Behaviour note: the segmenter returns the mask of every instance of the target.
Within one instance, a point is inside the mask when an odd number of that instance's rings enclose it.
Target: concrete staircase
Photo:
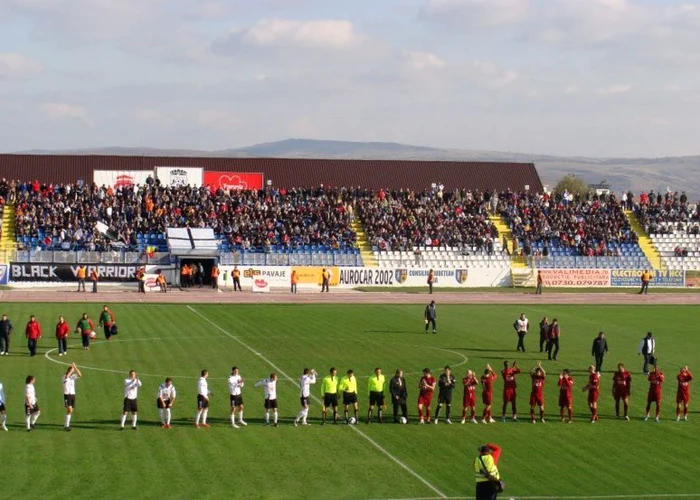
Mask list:
[[[639,246],[654,269],[661,269],[662,266],[660,253],[656,248],[646,232],[643,226],[633,211],[625,211],[625,214],[629,221],[632,229],[638,237]]]
[[[502,243],[505,236],[506,241],[506,245],[508,252],[511,256],[511,267],[514,269],[524,269],[528,267],[524,258],[518,257],[513,255],[514,243],[512,232],[510,228],[499,215],[490,215],[489,218],[492,223],[496,226],[499,234],[499,238]]]
[[[4,207],[2,219],[2,236],[0,239],[0,262],[9,262],[16,251],[17,245],[16,241],[15,216],[14,204],[8,203]]]
[[[372,249],[372,245],[369,241],[363,225],[361,221],[357,210],[355,210],[353,222],[351,223],[351,227],[357,236],[356,247],[359,248],[363,263],[365,267],[378,267],[377,260]]]

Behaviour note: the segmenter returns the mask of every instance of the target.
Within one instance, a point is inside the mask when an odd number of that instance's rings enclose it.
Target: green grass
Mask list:
[[[10,498],[111,498],[380,499],[440,496],[369,442],[368,437],[447,497],[473,497],[473,480],[470,466],[478,445],[491,440],[505,448],[500,468],[508,484],[508,498],[616,495],[697,494],[700,499],[699,412],[693,412],[689,422],[675,423],[675,374],[682,364],[694,364],[700,352],[696,306],[528,306],[526,311],[534,324],[544,315],[558,318],[562,326],[562,349],[559,362],[543,362],[550,376],[547,383],[548,424],[527,423],[528,378],[520,375],[519,410],[522,421],[516,424],[430,426],[360,425],[356,428],[318,425],[320,405],[312,403],[312,427],[296,429],[290,422],[298,410],[298,389],[282,377],[279,386],[281,428],[262,426],[262,390],[251,386],[271,371],[270,361],[295,380],[306,365],[324,374],[330,365],[354,369],[361,377],[361,415],[366,411],[366,377],[378,365],[390,376],[398,366],[406,370],[412,404],[415,400],[418,372],[427,365],[435,371],[450,363],[461,377],[467,367],[481,371],[487,362],[499,368],[504,359],[518,359],[526,369],[542,356],[535,350],[536,332],[528,336],[528,353],[516,354],[512,322],[523,306],[444,306],[439,309],[439,335],[423,334],[422,306],[390,305],[356,306],[351,305],[193,306],[203,317],[182,305],[113,305],[122,332],[113,343],[99,342],[87,353],[75,347],[66,358],[55,357],[52,335],[54,320],[61,313],[73,323],[86,306],[78,304],[5,304],[5,311],[14,321],[13,356],[0,358],[0,379],[4,384],[11,432],[0,434],[1,488]],[[642,421],[647,385],[640,373],[641,363],[636,351],[638,340],[647,329],[656,332],[660,362],[667,375],[661,424]],[[592,338],[599,329],[606,330],[612,351],[604,369],[600,423],[591,426],[582,391]],[[625,362],[633,373],[632,422],[615,420],[609,389],[613,362]],[[141,374],[139,431],[118,432],[123,380],[131,367]],[[233,364],[240,366],[247,383],[244,392],[248,428],[234,430],[229,427],[226,378]],[[60,378],[66,367],[55,362],[77,362],[83,369],[71,433],[64,432]],[[567,425],[558,422],[556,375],[565,366],[575,371],[575,424]],[[195,430],[192,425],[195,408],[196,378],[203,367],[211,372],[212,407],[210,412],[211,430]],[[161,430],[155,405],[155,390],[163,377],[172,376],[179,393],[171,431]],[[22,402],[24,379],[30,373],[37,377],[36,387],[42,411],[37,430],[30,434],[23,430]],[[27,358],[21,333],[24,321],[35,312],[46,332],[37,358]],[[452,421],[458,420],[462,391],[457,391]],[[496,384],[496,400],[502,385]]]

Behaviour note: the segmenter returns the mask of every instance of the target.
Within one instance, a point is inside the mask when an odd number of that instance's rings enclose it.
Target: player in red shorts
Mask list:
[[[418,411],[419,415],[419,424],[424,424],[424,409],[427,417],[427,422],[430,423],[431,415],[431,407],[433,394],[436,386],[436,380],[432,375],[429,368],[425,368],[423,371],[423,375],[420,380],[419,385]]]
[[[615,405],[616,415],[619,419],[620,413],[620,401],[623,401],[624,407],[624,416],[625,420],[629,420],[628,412],[629,406],[629,397],[631,394],[631,376],[622,363],[617,364],[618,370],[613,375],[613,396],[615,400]]]
[[[659,422],[660,414],[660,406],[662,399],[662,385],[665,380],[664,374],[659,367],[655,365],[652,371],[648,376],[648,380],[650,384],[647,400],[646,413],[644,420],[647,421],[650,415],[650,411],[652,403],[655,403],[656,407],[656,411],[655,418],[656,422]]]
[[[485,406],[482,417],[482,423],[486,424],[495,422],[492,416],[492,412],[491,408],[493,396],[493,384],[498,377],[489,364],[487,364],[483,375],[480,380],[482,388],[482,402]]]
[[[677,405],[676,409],[677,421],[680,421],[681,405],[683,405],[684,420],[688,421],[688,416],[690,400],[690,382],[694,378],[686,365],[681,370],[679,374],[677,375],[678,385],[676,401]]]
[[[513,366],[509,367],[508,361],[504,361],[504,369],[500,372],[504,380],[503,400],[502,417],[502,421],[506,422],[506,409],[509,402],[511,403],[513,420],[517,422],[516,399],[516,393],[517,383],[515,377],[517,374],[521,373],[521,370],[517,364],[517,360],[513,362]]]
[[[536,365],[531,369],[530,374],[532,381],[532,388],[529,402],[530,404],[530,415],[532,423],[536,423],[535,414],[535,406],[539,407],[540,417],[540,422],[545,423],[544,414],[544,395],[543,391],[546,377],[546,373],[541,365],[541,361],[538,361]]]
[[[568,422],[570,425],[573,421],[573,413],[572,409],[573,399],[573,394],[572,394],[574,382],[569,370],[565,368],[560,375],[558,383],[560,389],[559,396],[560,415],[562,423],[566,420],[564,415],[565,409],[568,411]]]
[[[588,391],[588,405],[591,412],[591,423],[594,423],[598,421],[597,401],[598,401],[599,393],[600,376],[596,371],[596,367],[592,365],[588,368],[589,376],[589,381],[587,385],[583,387],[583,391]]]
[[[467,410],[471,409],[471,422],[475,424],[478,423],[475,417],[476,413],[476,389],[479,384],[474,374],[471,370],[468,370],[465,377],[462,380],[464,388],[463,405],[462,418],[461,423],[466,424]]]

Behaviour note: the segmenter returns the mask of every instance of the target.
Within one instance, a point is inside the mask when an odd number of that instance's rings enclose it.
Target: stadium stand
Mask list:
[[[225,193],[218,191],[213,193],[207,188],[173,188],[161,186],[154,182],[138,188],[129,187],[116,189],[76,184],[42,185],[36,181],[17,184],[15,188],[15,212],[18,243],[20,247],[74,250],[82,249],[104,251],[111,245],[106,233],[97,230],[97,222],[105,223],[125,248],[142,251],[151,246],[160,251],[167,251],[165,232],[167,227],[211,227],[221,240],[221,251],[282,252],[301,250],[312,252],[354,252],[355,235],[351,228],[352,198],[346,191],[317,189],[268,190]]]
[[[507,221],[513,233],[515,245],[514,253],[536,260],[538,267],[552,267],[565,268],[569,267],[592,268],[621,267],[647,267],[649,263],[637,241],[637,236],[631,228],[622,206],[613,195],[592,195],[582,199],[565,193],[551,197],[548,193],[517,192],[507,191],[499,194],[498,210]]]
[[[639,203],[635,207],[635,213],[660,254],[663,267],[670,269],[681,269],[700,270],[700,213],[698,209],[698,205],[689,203],[685,192],[668,192],[663,194],[652,191],[640,195]]]

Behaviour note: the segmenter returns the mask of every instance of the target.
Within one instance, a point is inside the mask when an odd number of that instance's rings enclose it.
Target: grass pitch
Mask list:
[[[0,379],[5,385],[10,432],[0,434],[1,490],[14,498],[99,498],[392,499],[474,497],[471,465],[478,445],[490,440],[504,447],[500,468],[508,484],[507,498],[653,498],[700,498],[699,413],[693,411],[688,422],[675,423],[675,374],[686,363],[699,374],[698,308],[689,306],[438,306],[439,335],[423,334],[422,306],[280,305],[276,306],[152,305],[113,305],[121,333],[113,342],[98,341],[89,352],[82,351],[74,334],[68,357],[57,357],[52,329],[60,313],[73,325],[85,308],[96,319],[100,307],[71,304],[6,304],[4,309],[15,324],[11,356],[0,357]],[[359,376],[361,417],[366,414],[366,381],[375,366],[381,366],[389,379],[398,366],[407,373],[411,417],[415,417],[418,374],[427,365],[437,374],[446,363],[453,366],[459,379],[468,368],[481,371],[488,361],[499,371],[504,359],[518,359],[525,370],[544,357],[537,350],[537,323],[543,315],[559,318],[562,328],[560,360],[543,364],[549,375],[546,392],[548,423],[532,425],[528,417],[529,376],[520,375],[518,402],[521,422],[489,425],[395,425],[321,426],[319,401],[312,402],[311,427],[295,428],[291,423],[299,408],[297,388],[286,376],[296,380],[304,367],[314,367],[323,376],[332,364],[342,372],[352,367]],[[638,341],[648,329],[657,337],[659,363],[667,375],[661,423],[642,422],[647,387],[636,352]],[[583,388],[593,338],[599,329],[606,331],[611,351],[604,367],[599,424],[590,425]],[[633,373],[631,422],[615,420],[610,388],[611,371],[617,361],[625,363]],[[119,432],[123,380],[132,367],[144,381],[139,396],[139,430]],[[226,378],[235,363],[247,381],[244,390],[248,428],[230,429]],[[71,434],[64,432],[60,377],[73,360],[82,368]],[[561,424],[558,418],[556,377],[562,368],[572,369],[576,380],[574,425]],[[263,391],[252,384],[275,370],[279,374],[280,428],[263,426]],[[161,430],[155,403],[156,388],[165,376],[172,376],[178,391],[171,431]],[[196,380],[202,368],[209,369],[211,390],[210,429],[194,430]],[[27,433],[23,426],[23,388],[26,375],[34,374],[42,413],[35,432]],[[45,331],[37,358],[28,358],[22,331],[29,314],[36,314]],[[525,354],[515,352],[516,336],[511,324],[523,308],[533,325]],[[460,421],[461,391],[455,391],[452,422]],[[494,414],[499,416],[502,381],[496,382]],[[319,396],[320,382],[312,393]]]

